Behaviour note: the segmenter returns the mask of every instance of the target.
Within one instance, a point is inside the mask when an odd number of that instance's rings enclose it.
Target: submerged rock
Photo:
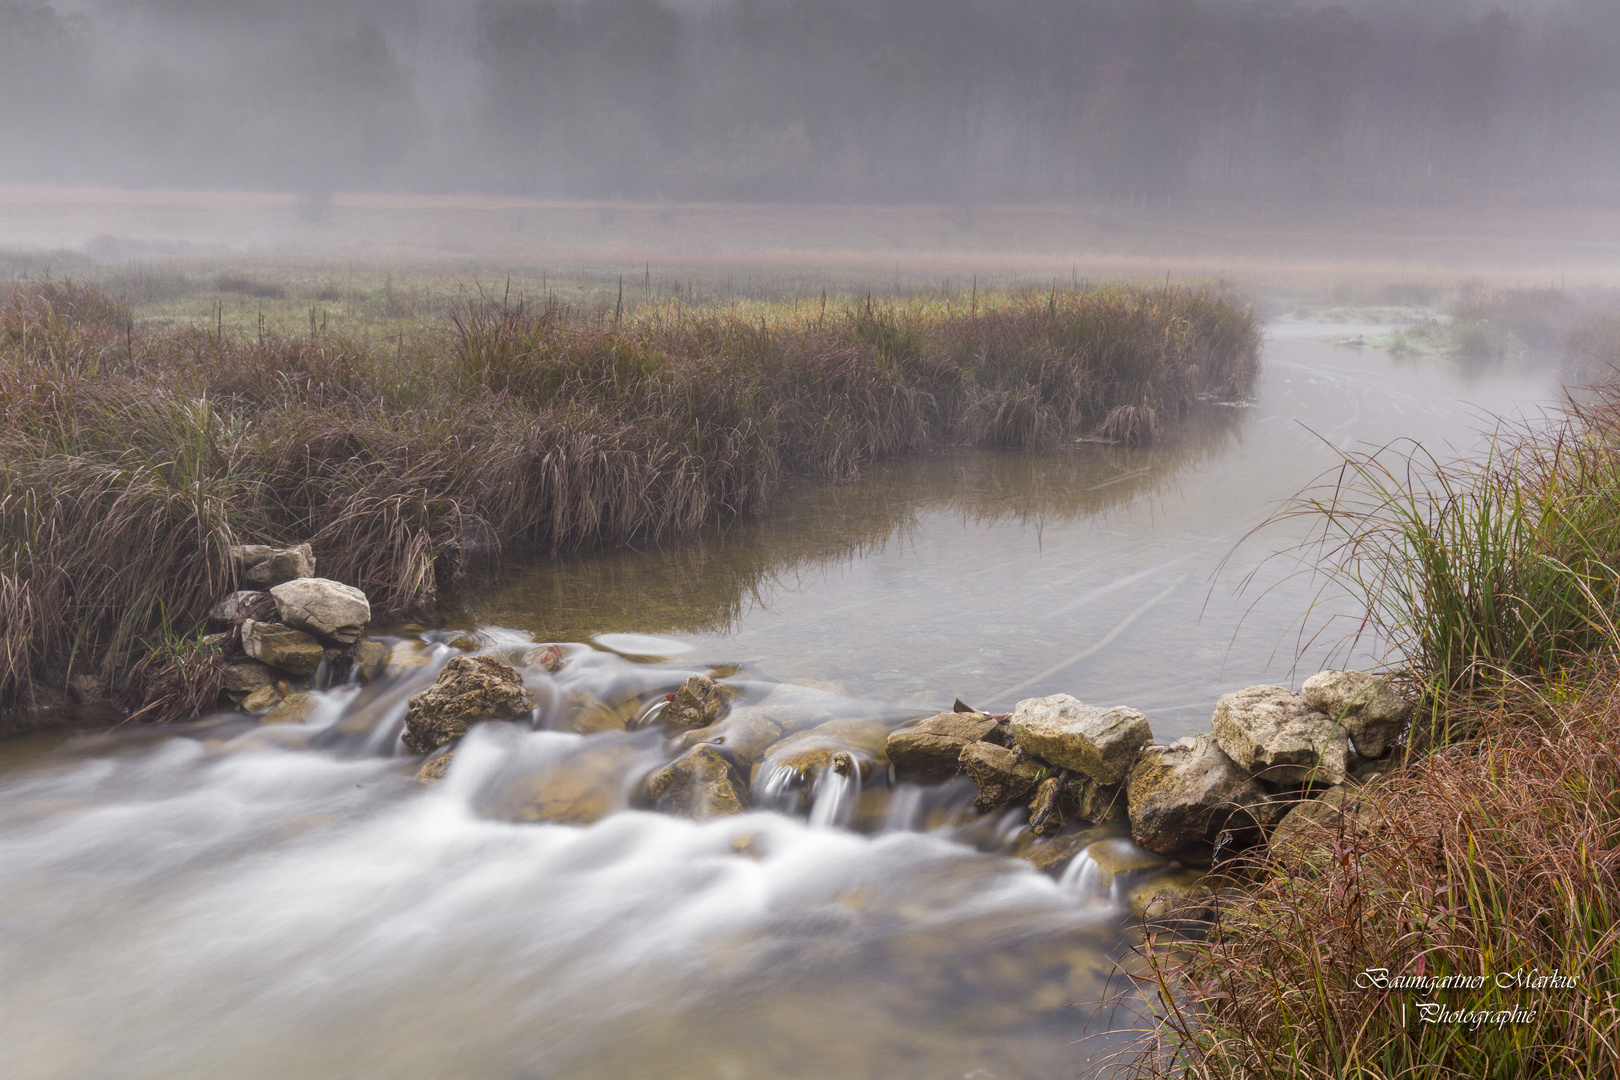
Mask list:
[[[564,653],[558,645],[549,644],[526,651],[522,657],[522,662],[526,665],[540,667],[549,673],[555,673],[561,670],[565,661]]]
[[[433,784],[442,780],[448,772],[456,752],[453,748],[428,759],[415,774],[415,779],[419,782],[425,784]]]
[[[628,710],[617,708],[588,691],[577,690],[563,696],[561,725],[564,729],[583,735],[624,731],[635,713],[634,702]]]
[[[1028,754],[1060,768],[1072,770],[1104,784],[1119,784],[1124,778],[1139,750],[1153,739],[1150,726],[1144,714],[1126,707],[1101,708],[1086,705],[1066,693],[1019,701],[1009,723],[1012,740]]]
[[[535,772],[503,778],[493,783],[493,790],[475,799],[476,808],[490,816],[510,820],[579,825],[592,824],[626,805],[627,773],[638,765],[640,751],[625,745],[590,745]]]
[[[783,739],[784,733],[781,727],[756,706],[746,706],[730,711],[723,720],[713,725],[684,732],[678,738],[679,745],[689,748],[704,744],[710,744],[719,747],[722,754],[735,763],[740,769],[749,770],[760,760],[771,747]]]
[[[886,755],[900,779],[927,783],[947,780],[959,773],[961,750],[969,743],[985,739],[998,723],[985,713],[962,711],[937,714],[889,734],[886,743]]]
[[[325,578],[302,577],[278,585],[270,590],[282,623],[331,642],[346,645],[354,644],[360,637],[371,616],[369,601],[360,589]]]
[[[1043,773],[1051,770],[1034,761],[1022,759],[1012,751],[988,742],[973,742],[965,745],[960,753],[959,761],[961,768],[974,782],[978,792],[974,806],[982,812],[987,812],[1010,801],[1023,797],[1043,778]]]
[[[1347,738],[1337,723],[1325,714],[1312,709],[1303,698],[1282,687],[1259,685],[1221,696],[1212,717],[1214,737],[1226,755],[1249,774],[1264,773],[1264,778],[1275,783],[1300,783],[1310,780],[1331,785],[1343,782],[1347,760]]]
[[[460,737],[474,722],[491,719],[514,719],[528,714],[533,709],[524,691],[521,677],[515,669],[490,655],[457,656],[448,662],[432,686],[409,699],[402,741],[414,752],[425,753]]]
[[[713,746],[701,745],[693,748],[680,758],[653,773],[646,784],[655,808],[665,812],[696,819],[732,815],[744,812],[748,809],[747,788],[730,762]]]
[[[1038,836],[1032,833],[1021,842],[1015,854],[1043,872],[1056,870],[1105,835],[1104,830],[1093,828],[1078,829],[1070,827],[1048,836]]]
[[[724,709],[726,700],[721,688],[713,680],[701,675],[694,675],[685,680],[658,716],[658,722],[673,728],[704,728],[716,722]]]
[[[324,649],[320,642],[302,631],[277,623],[267,623],[249,619],[242,623],[243,648],[247,655],[270,666],[294,675],[311,675],[317,670],[324,656]]]
[[[1159,854],[1141,847],[1124,837],[1111,837],[1097,841],[1085,849],[1085,855],[1095,864],[1096,882],[1102,889],[1110,889],[1118,877],[1124,874],[1169,867],[1171,863]]]
[[[306,692],[298,692],[289,695],[274,704],[260,721],[265,724],[299,724],[308,722],[314,714],[316,702],[312,695]]]
[[[1303,698],[1313,708],[1342,724],[1358,755],[1367,759],[1379,759],[1392,749],[1406,728],[1413,710],[1413,703],[1388,685],[1387,681],[1364,672],[1325,670],[1307,679],[1302,689]]]
[[[294,579],[314,577],[315,560],[311,546],[305,543],[287,548],[275,548],[263,545],[233,545],[231,555],[246,583],[265,589]]]
[[[1134,915],[1145,920],[1162,922],[1173,917],[1178,922],[1207,920],[1212,916],[1214,891],[1203,872],[1189,868],[1181,868],[1134,883],[1125,890],[1125,899]]]
[[[1222,832],[1230,829],[1239,843],[1252,843],[1258,836],[1257,812],[1242,808],[1271,806],[1266,790],[1224,752],[1213,738],[1184,739],[1171,746],[1150,746],[1142,750],[1126,781],[1129,819],[1134,842],[1149,850],[1168,857],[1203,854]]]

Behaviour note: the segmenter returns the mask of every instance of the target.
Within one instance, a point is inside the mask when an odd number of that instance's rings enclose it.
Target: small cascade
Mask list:
[[[663,711],[669,706],[670,702],[669,698],[660,698],[643,710],[634,720],[630,726],[637,729],[648,727],[654,724]]]
[[[834,756],[830,767],[824,770],[817,779],[809,821],[812,828],[833,828],[846,826],[853,817],[861,792],[860,770],[853,757],[846,752]]]
[[[799,802],[798,789],[802,775],[796,770],[787,766],[775,766],[767,772],[754,795],[754,801],[759,808],[777,810],[790,814]]]
[[[899,784],[895,789],[884,817],[880,832],[921,832],[925,824],[926,802],[924,790],[918,784]]]
[[[1082,852],[1071,860],[1059,879],[1059,887],[1076,895],[1088,904],[1097,905],[1115,902],[1113,881],[1105,885],[1102,868],[1090,854]]]

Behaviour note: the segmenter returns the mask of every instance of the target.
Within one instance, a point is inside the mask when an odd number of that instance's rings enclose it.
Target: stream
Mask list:
[[[1206,729],[1217,696],[1256,681],[1296,686],[1325,663],[1371,664],[1379,644],[1342,645],[1333,618],[1356,610],[1273,552],[1300,540],[1305,523],[1282,523],[1232,548],[1347,449],[1415,437],[1434,450],[1478,453],[1489,418],[1557,400],[1554,371],[1476,370],[1321,342],[1380,328],[1273,325],[1254,402],[1204,408],[1170,439],[1142,450],[1087,444],[1049,455],[966,450],[876,465],[848,484],[790,480],[768,512],[671,547],[520,560],[474,576],[444,601],[442,623],[379,628],[394,661],[385,675],[324,690],[306,723],[267,725],[235,713],[159,729],[75,727],[0,741],[0,1075],[17,1078],[567,1078],[962,1078],[1014,1080],[1084,1076],[1128,1044],[1141,1018],[1129,1003],[1102,1004],[1136,966],[1132,893],[1179,868],[1146,858],[1109,830],[1070,828],[1055,841],[1031,842],[1020,807],[980,817],[966,779],[929,787],[827,773],[810,789],[786,792],[755,779],[754,811],[699,823],[640,809],[639,784],[677,752],[662,729],[636,722],[691,673],[711,674],[790,732],[836,719],[878,733],[963,702],[1004,713],[1019,699],[1059,692],[1143,710],[1161,742]],[[481,724],[467,736],[442,782],[423,785],[399,738],[406,701],[460,650],[489,651],[519,665],[539,706],[533,722]],[[525,660],[539,643],[560,643],[565,661],[555,674]]]

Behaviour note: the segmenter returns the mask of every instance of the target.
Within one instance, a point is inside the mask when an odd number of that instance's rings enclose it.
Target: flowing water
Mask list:
[[[965,780],[926,789],[853,768],[803,784],[761,765],[753,812],[697,824],[640,809],[639,782],[675,752],[659,727],[635,725],[690,673],[710,672],[791,730],[838,718],[857,752],[892,726],[963,700],[1002,712],[1022,697],[1064,691],[1093,703],[1138,706],[1164,739],[1203,729],[1218,694],[1254,681],[1298,682],[1327,655],[1319,642],[1292,673],[1297,627],[1316,585],[1272,562],[1241,597],[1230,585],[1300,534],[1283,526],[1240,550],[1220,580],[1210,576],[1238,539],[1335,461],[1335,448],[1409,437],[1469,451],[1486,416],[1557,395],[1551,374],[1474,372],[1317,343],[1323,329],[1275,327],[1253,404],[1208,408],[1171,441],[1143,451],[1084,445],[1062,454],[955,453],[879,466],[853,484],[792,483],[769,513],[680,546],[511,564],[453,597],[445,626],[395,628],[394,674],[324,691],[307,723],[263,726],[238,714],[167,729],[63,732],[0,743],[0,1074],[7,1077],[1058,1078],[1082,1075],[1129,1037],[1130,1008],[1095,1006],[1132,963],[1131,892],[1169,871],[1102,829],[1033,844],[1017,811],[977,817]],[[481,724],[464,740],[443,782],[424,786],[398,740],[405,703],[461,647],[515,661],[540,704],[533,722]],[[525,659],[536,642],[564,642],[565,664],[554,675]]]

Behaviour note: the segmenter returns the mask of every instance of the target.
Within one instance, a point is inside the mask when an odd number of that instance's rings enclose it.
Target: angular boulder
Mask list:
[[[315,559],[310,545],[306,543],[286,548],[275,548],[263,545],[237,545],[232,547],[231,553],[245,583],[264,589],[295,579],[314,577]]]
[[[275,602],[282,623],[330,642],[349,645],[358,641],[371,616],[369,602],[361,590],[330,579],[305,577],[282,583],[268,590]]]
[[[974,806],[982,812],[987,812],[1029,793],[1049,770],[1038,762],[1021,758],[1015,752],[989,742],[966,743],[959,754],[960,769],[973,780],[978,791]]]
[[[1123,780],[1139,750],[1153,740],[1150,726],[1144,714],[1126,707],[1101,708],[1087,705],[1064,693],[1018,702],[1009,724],[1012,740],[1028,754],[1060,768],[1070,769],[1102,784],[1118,784]]]
[[[272,684],[268,684],[255,690],[246,697],[241,703],[242,710],[249,713],[257,713],[271,708],[280,702],[284,696],[278,687]]]
[[[274,679],[273,671],[267,664],[251,657],[232,657],[222,662],[221,669],[222,676],[221,683],[225,690],[241,693],[251,693],[271,684]]]
[[[929,783],[947,780],[958,774],[960,754],[966,745],[986,738],[996,726],[996,721],[986,714],[977,712],[953,712],[938,714],[891,733],[886,741],[886,754],[899,779]]]
[[[233,593],[216,603],[208,613],[208,619],[216,623],[227,624],[236,624],[250,618],[266,621],[272,621],[277,611],[274,602],[267,592],[255,590],[242,590]]]
[[[313,717],[317,702],[308,692],[297,692],[287,696],[269,708],[261,719],[263,724],[299,724],[307,722]]]
[[[459,738],[474,722],[493,719],[515,719],[529,713],[532,707],[524,691],[521,677],[514,668],[489,655],[457,656],[448,662],[432,686],[409,699],[401,741],[415,753],[426,753]]]
[[[1276,783],[1297,783],[1309,780],[1332,785],[1343,782],[1347,755],[1346,737],[1338,724],[1327,715],[1311,708],[1303,698],[1281,686],[1255,685],[1220,697],[1212,718],[1213,736],[1227,756],[1250,774],[1263,773],[1266,780]]]
[[[373,680],[380,674],[391,648],[387,643],[374,639],[366,639],[358,642],[353,649],[353,663],[363,679],[368,681]]]
[[[324,648],[321,643],[306,633],[279,623],[257,621],[250,619],[242,623],[242,639],[244,652],[249,656],[279,670],[297,675],[311,675],[317,670],[324,656]]]
[[[1239,843],[1251,843],[1258,838],[1260,808],[1270,806],[1267,792],[1246,770],[1231,759],[1213,738],[1184,739],[1171,746],[1148,746],[1141,751],[1126,780],[1127,808],[1133,841],[1147,850],[1170,857],[1208,854],[1205,846],[1213,843],[1223,831],[1230,830]]]
[[[681,816],[700,819],[738,814],[748,810],[747,788],[730,762],[714,746],[698,745],[675,761],[652,773],[647,782],[647,789],[656,809]]]
[[[1369,759],[1381,759],[1395,744],[1407,726],[1413,710],[1413,703],[1388,685],[1388,681],[1361,671],[1324,670],[1307,679],[1302,689],[1303,698],[1310,707],[1341,723],[1359,756]]]
[[[666,707],[659,713],[658,722],[666,726],[683,729],[702,728],[714,724],[719,718],[725,706],[726,700],[720,688],[713,680],[701,675],[694,675],[685,680],[674,693]]]

